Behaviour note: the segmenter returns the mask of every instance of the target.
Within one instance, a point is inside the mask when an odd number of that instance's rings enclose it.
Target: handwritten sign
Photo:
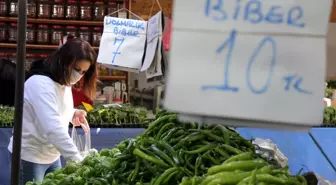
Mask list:
[[[161,51],[162,43],[162,34],[163,30],[162,21],[163,16],[162,15],[162,10],[155,15],[149,19],[147,37],[147,44],[145,61],[143,67],[147,67],[146,72],[146,77],[147,79],[163,75],[161,63],[162,61],[162,49]]]
[[[223,119],[232,121],[225,124],[238,124],[248,126],[260,126],[274,127],[279,124],[287,124],[297,126],[310,126],[322,124],[326,50],[326,34],[331,4],[330,0],[317,1],[313,0],[287,0],[283,1],[273,0],[207,0],[197,1],[189,0],[175,1],[172,44],[166,94],[165,105],[169,109],[189,115],[197,115],[204,118],[211,117],[218,123],[223,123]]]
[[[133,72],[139,72],[140,68],[141,68],[145,45],[147,28],[147,23],[146,21],[127,19],[105,16],[104,21],[104,30],[100,44],[99,53],[97,61],[100,63],[104,64],[108,67],[115,68],[122,70]]]
[[[143,66],[142,65],[141,71],[145,71],[146,70],[150,67],[153,62],[154,58],[158,48],[159,37],[160,27],[162,27],[161,20],[161,16],[162,12],[161,11],[149,19],[148,23],[147,34],[147,41],[146,54]],[[162,28],[161,31],[162,33]]]

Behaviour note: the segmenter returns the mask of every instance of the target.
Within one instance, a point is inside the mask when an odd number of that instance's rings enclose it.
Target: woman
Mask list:
[[[88,97],[94,98],[96,91],[96,80],[97,76],[96,61],[96,54],[93,48],[86,41],[75,38],[67,42],[61,47],[45,61],[39,61],[33,65],[30,71],[31,73],[25,83],[24,96],[22,134],[21,161],[21,178],[20,182],[24,185],[28,181],[41,181],[46,174],[53,171],[57,168],[61,167],[60,158],[60,153],[67,160],[81,161],[83,158],[74,144],[68,133],[68,126],[70,120],[74,126],[82,126],[85,132],[89,132],[89,128],[85,118],[87,112],[73,109],[73,101],[71,89],[71,85],[75,84],[83,77],[83,89]],[[12,153],[12,137],[8,149]]]

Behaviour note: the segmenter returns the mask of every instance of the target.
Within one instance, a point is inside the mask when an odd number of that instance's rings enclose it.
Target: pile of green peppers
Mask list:
[[[133,139],[126,139],[112,149],[103,149],[99,153],[91,154],[80,163],[68,162],[65,168],[56,170],[55,172],[48,174],[41,183],[35,182],[30,182],[25,185],[35,185],[39,184],[46,185],[237,185],[262,185],[266,184],[273,185],[303,185],[307,184],[306,180],[300,176],[291,176],[287,168],[281,168],[276,161],[270,161],[259,156],[254,152],[255,148],[251,141],[246,140],[233,130],[227,127],[220,125],[210,125],[190,123],[182,123],[177,120],[177,114],[162,110],[157,113],[155,121],[150,124],[148,129],[141,135]]]

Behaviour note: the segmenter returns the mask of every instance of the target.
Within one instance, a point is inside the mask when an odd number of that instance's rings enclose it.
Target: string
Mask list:
[[[126,8],[125,9],[126,5],[126,0],[124,0],[124,4],[123,8],[122,8],[111,13],[106,16],[110,16],[123,10],[127,10],[126,11],[134,16],[139,19],[143,21],[145,20],[143,19],[139,16],[134,13]]]
[[[160,11],[162,11],[162,8],[160,3],[159,0],[155,0],[152,1],[152,5],[149,15],[149,19],[151,17],[152,13],[155,3],[155,1],[157,2],[156,3],[159,7]]]

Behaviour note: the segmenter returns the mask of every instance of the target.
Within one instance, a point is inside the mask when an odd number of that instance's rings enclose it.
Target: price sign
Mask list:
[[[143,57],[145,50],[146,37],[147,29],[147,23],[146,21],[127,19],[105,16],[104,21],[104,29],[100,44],[99,53],[97,60],[100,63],[104,64],[108,67],[114,68],[127,71],[134,72],[139,72],[142,64]]]
[[[166,93],[165,106],[169,109],[189,115],[194,115],[221,119],[239,120],[244,126],[252,126],[260,123],[268,125],[285,124],[307,126],[318,125],[322,123],[325,70],[326,66],[326,35],[331,6],[331,0],[286,0],[282,1],[274,0],[178,0],[175,1],[172,44]]]

